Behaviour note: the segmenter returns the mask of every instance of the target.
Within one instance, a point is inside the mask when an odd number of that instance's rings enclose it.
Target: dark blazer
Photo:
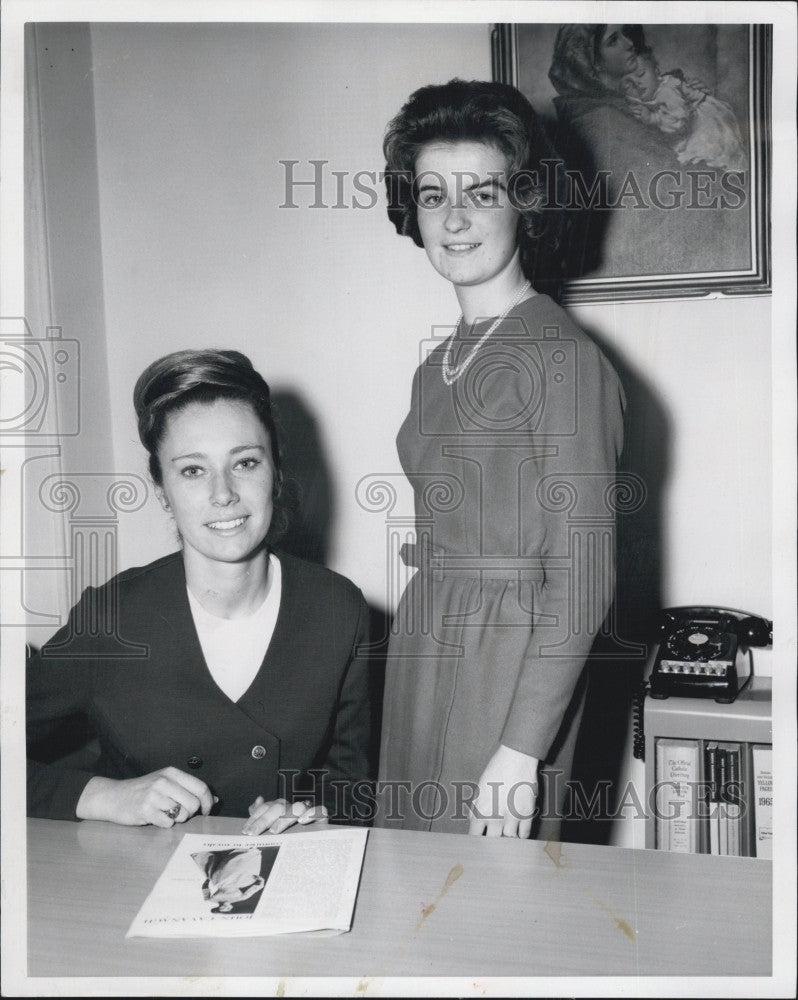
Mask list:
[[[274,633],[261,667],[248,690],[235,704],[218,688],[206,666],[188,603],[182,555],[176,552],[144,567],[126,570],[101,587],[87,589],[63,628],[29,662],[27,675],[28,773],[28,814],[34,816],[74,820],[77,801],[93,773],[112,778],[136,777],[170,765],[201,778],[219,798],[216,814],[244,816],[255,797],[312,797],[345,819],[353,784],[369,778],[370,703],[367,666],[368,608],[359,590],[350,581],[324,568],[281,553],[282,596]],[[92,773],[47,764],[46,742],[65,722],[84,725],[99,740],[100,758]],[[308,779],[308,772],[322,772],[324,781]]]

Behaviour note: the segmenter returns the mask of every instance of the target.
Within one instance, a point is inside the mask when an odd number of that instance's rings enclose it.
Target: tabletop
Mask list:
[[[240,834],[241,820],[198,817],[170,829],[132,828],[94,822],[28,821],[28,976],[353,976],[366,979],[398,976],[767,975],[771,972],[771,863],[760,860],[559,843],[379,830],[370,830],[351,932],[330,938],[301,935],[231,939],[125,939],[128,928],[184,832]]]

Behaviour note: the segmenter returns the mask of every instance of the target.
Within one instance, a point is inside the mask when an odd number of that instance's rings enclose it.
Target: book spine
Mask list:
[[[718,816],[719,820],[719,855],[728,855],[728,827],[727,804],[724,797],[724,792],[728,779],[728,756],[725,748],[719,745],[717,751],[719,794]]]
[[[719,784],[717,768],[717,743],[707,743],[705,754],[706,779],[709,784],[709,815],[708,819],[709,835],[709,853],[716,855],[720,854],[719,847]]]
[[[742,840],[741,836],[742,814],[740,779],[741,768],[740,763],[741,749],[739,745],[726,746],[728,765],[728,779],[723,791],[723,798],[726,803],[727,821],[727,853],[731,856],[742,856]]]
[[[670,828],[666,820],[665,807],[666,803],[665,788],[661,777],[665,770],[666,749],[664,740],[657,740],[656,747],[655,787],[656,790],[655,801],[656,814],[655,819],[655,845],[657,849],[666,851],[670,850]]]
[[[660,849],[683,853],[695,853],[698,849],[698,834],[696,812],[696,789],[699,778],[699,745],[697,740],[659,739],[657,745],[656,843]]]
[[[754,853],[754,834],[753,830],[754,818],[754,786],[752,777],[751,756],[750,744],[742,743],[740,753],[742,814],[740,827],[741,831],[741,854],[745,857],[751,857]]]
[[[759,858],[772,859],[773,818],[772,813],[773,800],[772,757],[772,747],[767,745],[753,745],[752,750],[752,764],[754,797],[754,821],[753,854]]]

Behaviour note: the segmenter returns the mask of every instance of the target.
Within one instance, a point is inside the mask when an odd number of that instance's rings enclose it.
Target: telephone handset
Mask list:
[[[650,695],[655,698],[665,698],[671,695],[697,697],[711,697],[721,703],[732,703],[750,679],[751,675],[739,686],[736,665],[737,653],[772,644],[772,622],[760,617],[731,609],[693,606],[662,609],[659,625],[661,641],[650,680]]]

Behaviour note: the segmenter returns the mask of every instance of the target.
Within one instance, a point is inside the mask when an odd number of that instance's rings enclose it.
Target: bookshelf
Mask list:
[[[772,681],[770,677],[753,677],[750,683],[732,704],[722,705],[710,699],[670,697],[661,701],[646,697],[644,709],[645,759],[645,779],[647,798],[645,845],[650,849],[665,847],[658,839],[657,821],[652,804],[657,775],[658,745],[660,749],[660,767],[663,753],[683,740],[696,747],[695,760],[698,781],[707,781],[707,748],[716,745],[741,744],[739,779],[743,789],[745,806],[741,823],[741,852],[743,856],[756,856],[754,818],[754,782],[751,747],[755,745],[770,745],[772,741]],[[700,813],[695,822],[693,849],[699,853],[713,853],[709,817]],[[683,843],[670,849],[684,850]],[[674,741],[673,745],[665,742],[660,746],[660,741]]]

